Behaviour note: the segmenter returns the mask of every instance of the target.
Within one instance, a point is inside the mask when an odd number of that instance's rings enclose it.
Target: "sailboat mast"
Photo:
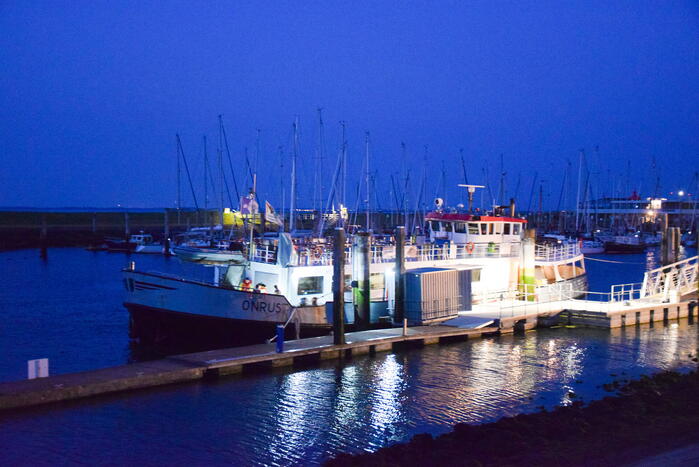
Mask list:
[[[176,176],[177,184],[177,203],[178,217],[181,209],[181,169],[180,165],[179,142],[179,136],[176,136],[176,140],[177,172]],[[179,224],[179,219],[178,222]]]
[[[298,118],[297,116],[293,124],[293,147],[292,156],[291,179],[290,209],[290,215],[289,230],[293,233],[296,229],[296,221],[295,217],[296,205],[296,169],[298,153]]]
[[[580,149],[579,160],[578,183],[576,193],[576,214],[575,231],[579,233],[579,225],[580,221],[579,216],[580,192],[582,175],[582,167],[584,154],[584,150]]]
[[[204,163],[204,209],[207,210],[208,208],[208,180],[209,176],[208,171],[208,160],[207,145],[206,136],[203,136],[203,141]]]
[[[370,156],[369,147],[369,133],[368,130],[365,134],[365,172],[366,194],[366,228],[367,232],[370,231],[370,212],[371,208],[370,199],[370,179],[369,160]]]

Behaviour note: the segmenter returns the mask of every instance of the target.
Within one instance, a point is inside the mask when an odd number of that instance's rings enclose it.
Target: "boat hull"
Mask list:
[[[605,252],[615,254],[624,254],[643,253],[645,250],[645,244],[633,244],[625,243],[609,242],[605,244]]]
[[[257,321],[226,318],[168,310],[130,303],[124,303],[130,314],[130,336],[138,341],[142,345],[188,352],[200,351],[216,348],[249,345],[262,343],[276,335],[276,327],[278,323],[266,321]],[[298,331],[301,337],[314,337],[328,334],[331,326],[301,324]],[[290,323],[285,330],[285,339],[295,339],[297,330],[295,323]]]
[[[328,322],[324,306],[311,306],[293,307],[283,295],[257,293],[174,277],[136,271],[124,270],[124,284],[127,294],[124,305],[131,314],[132,336],[147,344],[158,344],[166,347],[180,344],[181,348],[202,343],[208,343],[207,347],[244,345],[261,342],[274,336],[276,332],[276,325],[289,323],[286,331],[288,338],[295,337],[297,326],[302,337],[327,334],[332,327]]]

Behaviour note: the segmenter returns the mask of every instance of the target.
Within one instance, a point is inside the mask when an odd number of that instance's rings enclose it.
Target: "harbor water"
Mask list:
[[[530,412],[578,400],[588,401],[605,396],[608,383],[668,369],[686,371],[697,366],[692,360],[699,346],[698,325],[685,320],[609,330],[561,327],[493,338],[403,350],[307,367],[238,375],[216,381],[169,386],[0,414],[0,446],[11,447],[0,451],[2,464],[53,464],[101,463],[114,464],[266,464],[273,465],[316,464],[339,452],[373,450],[424,432],[440,434],[459,422],[483,423],[519,413]],[[141,269],[209,276],[210,271],[157,256],[130,256],[72,249],[51,249],[45,262],[34,249],[0,253],[4,272],[0,300],[4,315],[0,346],[0,382],[25,378],[27,359],[49,357],[51,373],[65,373],[121,364],[155,356],[128,339],[128,314],[121,305],[123,285],[118,270],[134,259]],[[590,289],[607,292],[612,283],[639,282],[645,269],[657,267],[657,253],[652,250],[643,255],[595,256],[607,262],[587,261]]]

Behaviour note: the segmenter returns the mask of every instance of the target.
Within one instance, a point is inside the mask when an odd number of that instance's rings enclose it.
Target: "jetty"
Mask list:
[[[12,382],[0,383],[0,410],[15,409],[49,403],[236,374],[250,370],[262,370],[299,365],[304,366],[325,360],[344,359],[390,351],[401,346],[420,346],[467,339],[472,339],[555,325],[571,325],[611,328],[687,318],[699,318],[697,303],[697,256],[647,272],[642,283],[613,286],[608,294],[587,292],[583,297],[572,298],[580,292],[561,289],[558,297],[551,297],[545,303],[524,293],[523,299],[507,298],[473,305],[473,309],[435,325],[391,328],[346,333],[344,343],[336,344],[333,335],[287,341],[280,352],[275,342],[172,356],[158,360],[130,364],[90,371]]]

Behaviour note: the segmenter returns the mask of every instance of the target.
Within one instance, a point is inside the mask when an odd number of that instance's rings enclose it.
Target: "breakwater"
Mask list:
[[[521,465],[617,465],[626,464],[689,444],[695,444],[699,438],[699,399],[691,396],[699,391],[699,375],[695,370],[688,374],[665,372],[650,377],[644,376],[636,380],[615,381],[605,386],[606,390],[616,393],[616,397],[609,397],[586,404],[571,391],[572,403],[547,411],[542,407],[541,412],[504,418],[496,422],[482,425],[456,424],[451,432],[435,437],[427,433],[416,435],[409,441],[380,449],[376,452],[352,455],[342,454],[326,463],[327,467],[403,465],[476,465],[484,466]],[[688,354],[687,359],[697,362],[696,356]],[[684,461],[696,461],[693,456]]]

